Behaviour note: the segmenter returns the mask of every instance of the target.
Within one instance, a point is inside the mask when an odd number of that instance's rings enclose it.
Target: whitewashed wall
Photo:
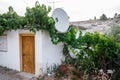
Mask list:
[[[59,64],[62,62],[60,61],[64,59],[63,58],[62,51],[63,47],[62,43],[56,44],[58,45],[53,45],[53,43],[52,43],[48,32],[42,32],[42,37],[43,35],[42,40],[42,48],[43,52],[41,53],[43,53],[42,57],[43,63],[43,68],[44,66],[43,71],[46,72],[46,68],[54,65],[55,64]]]
[[[16,31],[10,31],[12,32],[7,32],[7,52],[0,52],[0,65],[3,66],[18,70],[20,70],[20,65],[19,52],[20,52],[19,49],[19,40],[18,31],[14,32]]]
[[[43,72],[44,73],[46,73],[46,67],[48,67],[54,64],[58,64],[56,63],[60,64],[61,62],[62,57],[63,59],[62,50],[63,45],[62,44],[54,45],[52,43],[49,36],[48,32],[42,31],[44,32],[40,31],[36,33],[35,36],[35,75],[37,75],[37,76]],[[18,30],[16,31],[6,32],[7,34],[7,43],[8,51],[6,52],[0,52],[0,66],[8,67],[9,68],[20,71],[20,52],[19,48],[20,50],[19,45],[19,34],[21,33],[25,33],[30,31],[24,30]]]

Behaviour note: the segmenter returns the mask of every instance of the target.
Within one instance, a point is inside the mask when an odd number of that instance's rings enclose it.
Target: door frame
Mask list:
[[[34,33],[20,33],[19,36],[19,43],[20,55],[20,71],[23,71],[23,67],[22,54],[22,37],[25,36],[34,36],[34,40],[35,38],[35,37]],[[33,55],[34,59],[34,70],[35,68],[35,40],[34,43],[34,57]],[[34,73],[35,75],[35,70]]]

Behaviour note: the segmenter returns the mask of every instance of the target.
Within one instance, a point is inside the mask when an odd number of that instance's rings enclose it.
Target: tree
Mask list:
[[[118,14],[116,12],[114,15],[114,18],[117,18]]]
[[[94,20],[96,20],[96,16],[94,16]]]
[[[104,20],[103,21],[107,20],[107,16],[104,14],[103,13],[100,17],[100,20]]]
[[[120,14],[118,14],[117,18],[120,19]]]

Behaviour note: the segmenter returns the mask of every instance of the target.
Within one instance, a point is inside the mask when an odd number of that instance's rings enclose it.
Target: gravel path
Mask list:
[[[36,80],[38,79],[34,78],[34,75],[27,73],[23,72],[19,72],[14,70],[3,67],[0,67],[0,80]]]

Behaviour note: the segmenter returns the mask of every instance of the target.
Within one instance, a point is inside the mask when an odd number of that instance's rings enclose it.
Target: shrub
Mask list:
[[[78,54],[75,53],[77,57],[77,58],[71,61],[70,60],[69,58],[69,62],[72,62],[72,65],[78,69],[81,70],[88,70],[86,71],[90,74],[93,74],[100,69],[103,69],[106,73],[107,69],[113,69],[115,68],[115,64],[114,60],[118,57],[117,56],[120,52],[120,45],[117,41],[116,43],[113,36],[109,37],[108,36],[97,33],[88,33],[90,32],[87,33],[83,36],[80,37],[78,41],[81,41],[79,47],[80,45],[79,50],[81,51],[76,53]],[[76,48],[73,49],[75,50]],[[72,51],[74,52],[76,51]]]

